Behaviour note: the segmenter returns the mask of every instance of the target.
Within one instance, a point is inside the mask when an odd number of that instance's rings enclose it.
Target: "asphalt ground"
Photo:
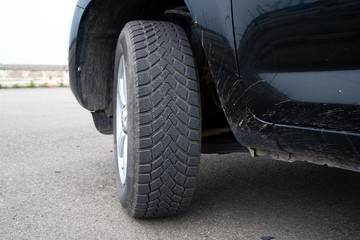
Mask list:
[[[115,168],[112,137],[99,134],[94,127],[90,113],[80,107],[68,88],[64,89],[0,89],[0,239],[231,239],[235,240],[290,239],[342,239],[360,239],[360,173],[314,165],[302,162],[288,163],[261,158],[253,159],[246,153],[240,153],[224,155],[202,155],[197,187],[193,203],[188,211],[176,217],[145,220],[137,220],[127,216],[121,207],[117,197],[115,178]]]

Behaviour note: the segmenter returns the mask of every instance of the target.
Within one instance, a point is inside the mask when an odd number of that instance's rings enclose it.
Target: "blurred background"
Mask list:
[[[26,64],[67,65],[67,55],[69,31],[71,25],[72,15],[74,11],[77,0],[10,0],[0,0],[0,20],[1,24],[0,51],[0,63],[5,64]]]
[[[69,85],[67,66],[68,56],[68,45],[70,28],[73,14],[77,0],[10,0],[0,0],[0,20],[1,24],[0,33],[0,88],[21,88],[25,87],[29,88],[40,87],[65,87]]]

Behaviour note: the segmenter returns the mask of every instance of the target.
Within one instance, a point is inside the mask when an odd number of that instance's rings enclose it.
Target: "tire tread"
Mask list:
[[[137,147],[139,151],[139,173],[136,180],[134,201],[132,205],[131,215],[138,218],[151,217],[158,217],[174,215],[184,210],[189,206],[194,192],[196,175],[198,170],[200,151],[199,141],[200,129],[199,91],[194,62],[189,42],[182,28],[172,23],[151,21],[134,21],[126,24],[123,31],[129,32],[131,43],[131,53],[135,64],[137,95],[137,109],[139,118],[137,122],[139,127]]]

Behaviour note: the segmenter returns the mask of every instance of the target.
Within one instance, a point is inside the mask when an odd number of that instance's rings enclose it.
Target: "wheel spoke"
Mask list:
[[[117,154],[118,168],[121,182],[123,183],[125,182],[127,162],[127,135],[122,132],[121,133],[119,137],[118,135],[117,142]]]
[[[127,113],[128,115],[127,111],[127,107],[125,105],[122,112],[123,113],[122,117],[122,121],[123,131],[126,135],[128,131],[127,124]]]
[[[123,106],[126,106],[127,102],[126,85],[126,77],[125,62],[123,56],[121,59],[119,69],[120,67],[120,74],[119,78],[120,90],[121,102]]]

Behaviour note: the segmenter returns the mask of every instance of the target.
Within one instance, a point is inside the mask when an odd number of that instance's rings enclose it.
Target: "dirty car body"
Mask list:
[[[95,125],[101,133],[112,134],[113,101],[112,90],[114,51],[119,33],[126,22],[139,19],[169,21],[181,25],[190,41],[198,73],[201,91],[202,139],[202,152],[225,152],[242,151],[247,148],[253,156],[265,156],[284,161],[307,161],[356,171],[360,171],[360,2],[355,0],[304,0],[294,1],[252,0],[187,0],[183,1],[107,0],[79,0],[75,12],[70,39],[69,58],[70,84],[73,93],[82,106],[92,112]]]

